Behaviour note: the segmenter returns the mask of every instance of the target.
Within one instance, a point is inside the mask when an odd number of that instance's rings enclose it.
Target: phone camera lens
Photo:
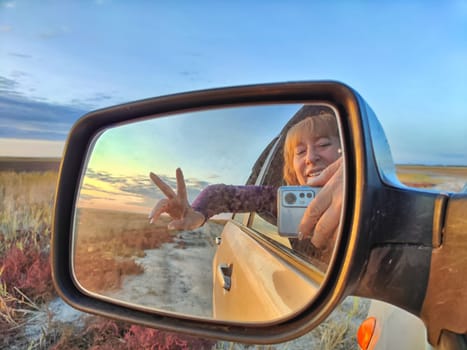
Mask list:
[[[295,194],[291,192],[288,192],[284,197],[285,202],[288,204],[292,204],[296,202],[297,198]]]
[[[311,198],[312,197],[312,193],[308,192],[310,193],[307,193],[307,198]]]
[[[305,194],[303,193],[301,193],[299,194],[300,198],[304,198]]]

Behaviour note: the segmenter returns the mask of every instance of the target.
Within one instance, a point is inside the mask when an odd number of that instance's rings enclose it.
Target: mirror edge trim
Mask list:
[[[151,115],[164,114],[208,107],[257,103],[290,102],[303,102],[315,100],[327,101],[337,107],[346,145],[347,168],[352,164],[356,164],[354,157],[362,158],[362,150],[354,147],[363,144],[361,124],[360,102],[353,90],[342,83],[329,81],[306,82],[267,84],[205,90],[167,96],[135,102],[92,112],[80,119],[73,128],[67,142],[59,173],[53,222],[51,258],[54,284],[60,296],[74,307],[83,311],[142,325],[199,336],[262,344],[283,342],[304,334],[319,324],[338,304],[346,295],[346,282],[354,264],[354,254],[358,230],[350,230],[350,225],[359,215],[353,214],[353,219],[346,215],[342,230],[352,234],[342,234],[342,245],[337,251],[332,262],[335,268],[313,304],[296,317],[274,326],[260,327],[235,326],[223,323],[189,320],[132,310],[85,296],[77,288],[70,274],[71,268],[70,250],[61,247],[70,247],[70,231],[74,204],[78,182],[87,149],[94,135],[105,127]],[[355,179],[356,169],[347,169],[347,178],[351,185],[356,184],[356,192],[362,191],[364,179]],[[356,202],[352,189],[351,194],[347,201],[352,208]],[[360,142],[352,146],[349,141],[356,137]],[[351,127],[348,125],[353,121],[357,123]]]

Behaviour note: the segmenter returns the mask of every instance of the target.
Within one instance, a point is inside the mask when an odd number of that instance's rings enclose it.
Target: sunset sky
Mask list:
[[[294,114],[300,109],[301,105],[294,104],[248,107],[241,107],[188,113],[129,124],[106,130],[96,141],[87,165],[86,176],[83,183],[79,206],[116,207],[118,202],[119,209],[136,211],[153,206],[156,200],[165,197],[149,179],[149,172],[154,172],[173,188],[177,187],[175,169],[179,167],[183,170],[190,203],[204,187],[213,183],[236,184],[244,184],[248,178],[255,162],[265,148]],[[256,137],[249,137],[254,129]],[[228,129],[224,126],[231,120]],[[272,119],[274,123],[268,123]]]
[[[450,164],[467,165],[467,1],[263,1],[145,1],[139,2],[108,0],[69,1],[47,0],[39,1],[0,1],[0,156],[60,156],[68,133],[73,123],[82,115],[92,110],[129,101],[185,91],[225,86],[284,81],[331,79],[341,81],[355,88],[371,105],[386,131],[395,161],[399,163]],[[244,130],[246,138],[254,137],[256,129]],[[271,128],[279,127],[271,122]]]

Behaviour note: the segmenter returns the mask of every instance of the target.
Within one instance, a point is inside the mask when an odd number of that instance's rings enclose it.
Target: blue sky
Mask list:
[[[93,109],[144,98],[184,91],[222,86],[282,81],[332,79],[344,82],[359,91],[376,112],[387,134],[396,163],[434,163],[467,165],[467,16],[467,1],[334,1],[229,1],[139,1],[138,6],[129,1],[46,1],[0,1],[0,155],[37,155],[39,146],[48,142],[58,155],[71,125],[83,114]]]
[[[212,183],[239,184],[246,183],[255,162],[261,153],[287,122],[302,106],[297,104],[250,106],[189,113],[143,121],[119,126],[109,129],[102,133],[93,146],[92,154],[89,158],[80,194],[79,205],[133,211],[141,211],[147,214],[158,199],[165,197],[149,179],[149,171],[154,172],[173,188],[177,187],[175,170],[178,166],[183,170],[190,202],[198,195],[201,189]],[[229,120],[229,128],[224,127]],[[250,137],[252,131],[256,137]]]

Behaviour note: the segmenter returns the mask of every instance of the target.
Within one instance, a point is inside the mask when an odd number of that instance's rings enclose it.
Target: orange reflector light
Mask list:
[[[369,345],[371,341],[375,330],[376,324],[376,320],[374,317],[370,317],[361,323],[361,324],[357,332],[357,340],[359,345],[362,350],[367,350]]]

